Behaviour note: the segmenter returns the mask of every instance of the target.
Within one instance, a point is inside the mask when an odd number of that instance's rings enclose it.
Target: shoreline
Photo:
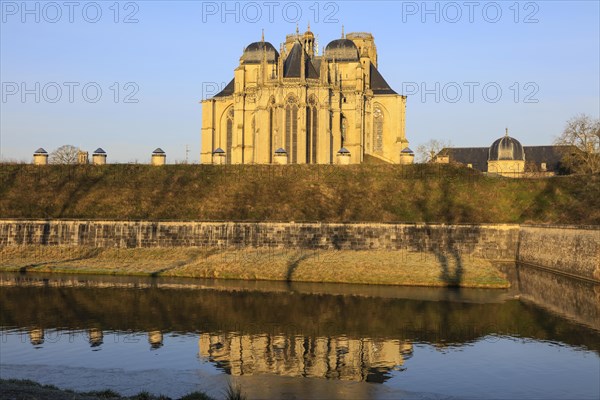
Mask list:
[[[505,289],[511,286],[505,274],[489,260],[468,255],[459,257],[449,257],[443,254],[403,251],[380,250],[372,251],[348,250],[299,250],[263,248],[237,250],[209,248],[140,248],[122,249],[88,248],[77,246],[62,247],[38,246],[7,246],[0,249],[0,272],[30,272],[127,276],[202,278],[231,280],[330,283],[431,287],[486,288]]]

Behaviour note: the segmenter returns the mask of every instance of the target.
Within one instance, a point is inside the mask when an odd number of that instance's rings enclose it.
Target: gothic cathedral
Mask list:
[[[323,54],[319,56],[315,36],[308,28],[307,32],[288,35],[278,52],[272,44],[263,40],[247,45],[234,72],[234,78],[220,93],[202,102],[202,143],[201,162],[205,164],[305,164],[354,164],[366,162],[411,163],[414,156],[408,145],[405,134],[405,116],[406,98],[392,90],[377,69],[377,52],[373,36],[369,33],[350,33],[327,44]]]

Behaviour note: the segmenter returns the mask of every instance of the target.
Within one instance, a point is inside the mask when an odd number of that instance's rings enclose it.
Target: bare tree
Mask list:
[[[452,147],[450,141],[432,139],[427,142],[417,146],[416,151],[417,162],[424,163],[431,162],[434,158],[442,149]]]
[[[70,145],[64,145],[50,153],[49,158],[49,162],[52,164],[78,164],[78,158],[79,150],[77,147]]]
[[[574,173],[592,174],[600,172],[600,119],[595,119],[585,114],[580,114],[567,121],[566,126],[562,134],[556,139],[555,144],[566,146],[570,146],[564,153],[562,163]]]

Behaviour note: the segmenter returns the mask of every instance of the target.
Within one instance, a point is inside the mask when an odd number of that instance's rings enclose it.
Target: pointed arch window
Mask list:
[[[372,145],[373,146],[372,151],[376,153],[381,153],[383,150],[383,138],[384,116],[382,111],[379,106],[375,106],[373,114],[373,135],[374,137]]]
[[[347,121],[346,117],[342,114],[340,120],[341,141],[341,147],[344,147],[347,136]]]
[[[298,106],[296,98],[291,96],[287,99],[286,106],[285,146],[285,149],[288,153],[289,158],[290,156],[291,163],[297,163],[297,142],[298,136],[297,132],[298,128]]]
[[[269,119],[268,124],[269,145],[268,143],[269,159],[269,163],[273,163],[274,143],[275,140],[274,135],[274,117],[275,99],[271,97],[269,104],[268,111]]]
[[[318,127],[318,111],[317,102],[315,96],[311,95],[309,98],[308,104],[306,110],[306,163],[317,163],[317,157],[318,135],[317,131]]]
[[[227,113],[226,120],[227,118],[226,125],[226,164],[231,164],[232,162],[233,135],[233,131],[234,113],[233,107],[230,107]]]

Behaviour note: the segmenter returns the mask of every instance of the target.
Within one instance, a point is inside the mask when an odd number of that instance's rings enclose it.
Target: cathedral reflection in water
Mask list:
[[[355,381],[383,382],[390,377],[389,372],[393,370],[401,370],[405,360],[412,356],[412,344],[397,340],[376,340],[368,338],[326,337],[288,336],[281,335],[224,333],[220,334],[202,333],[199,340],[199,355],[214,363],[221,369],[234,376],[244,375],[267,374],[296,377],[314,377]]]

